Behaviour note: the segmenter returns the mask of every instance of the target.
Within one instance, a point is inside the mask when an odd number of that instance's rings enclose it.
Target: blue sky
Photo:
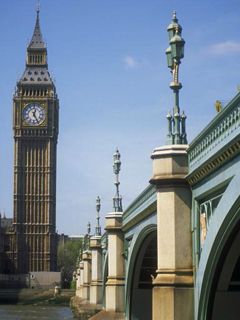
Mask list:
[[[95,227],[95,200],[98,194],[102,200],[101,221],[103,227],[105,214],[112,211],[112,197],[114,193],[112,162],[112,156],[117,145],[122,156],[122,169],[120,175],[120,187],[124,208],[146,187],[151,176],[152,165],[150,156],[154,148],[164,144],[167,128],[166,115],[173,105],[173,97],[169,85],[171,76],[166,64],[165,50],[168,46],[167,27],[171,20],[172,11],[176,10],[179,21],[183,28],[182,35],[186,42],[185,49],[185,56],[180,67],[180,80],[183,85],[180,95],[180,107],[187,115],[187,130],[189,143],[215,115],[214,101],[218,100],[228,101],[235,95],[240,84],[240,39],[239,0],[198,1],[132,0],[41,0],[40,20],[42,32],[48,47],[48,55],[49,69],[55,81],[60,101],[60,130],[58,148],[57,189],[57,230],[69,234],[78,234],[86,231],[86,225],[89,220]],[[8,216],[12,216],[13,191],[13,143],[12,120],[12,94],[17,80],[24,71],[25,64],[26,46],[32,35],[36,17],[34,0],[9,0],[0,2],[0,31],[1,39],[0,62],[1,66],[0,89],[0,210]]]

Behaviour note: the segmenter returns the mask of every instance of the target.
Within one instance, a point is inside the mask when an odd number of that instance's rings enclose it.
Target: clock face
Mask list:
[[[30,103],[25,106],[22,112],[22,116],[24,120],[28,125],[35,126],[41,125],[44,121],[46,117],[45,109],[38,103],[34,102],[32,103]]]

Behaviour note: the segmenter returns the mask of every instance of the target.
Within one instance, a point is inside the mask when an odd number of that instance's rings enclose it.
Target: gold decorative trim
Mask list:
[[[239,154],[240,146],[240,139],[230,146],[219,155],[201,166],[201,167],[195,170],[186,177],[187,180],[191,186],[195,185],[196,184],[207,176],[213,172],[228,161],[233,158],[237,155]]]

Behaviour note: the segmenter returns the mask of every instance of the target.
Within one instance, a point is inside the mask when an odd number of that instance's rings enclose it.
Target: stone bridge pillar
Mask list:
[[[106,216],[106,228],[108,235],[108,275],[106,285],[106,310],[109,311],[119,312],[120,313],[124,311],[124,263],[125,263],[123,254],[124,246],[124,239],[122,229],[122,212],[113,212]]]
[[[83,276],[84,266],[84,262],[82,261],[80,261],[79,266],[79,273],[77,282],[76,295],[77,296],[80,298],[83,298]]]
[[[76,290],[79,290],[81,285],[80,274],[80,265],[78,269],[77,268],[76,279]]]
[[[92,254],[92,273],[90,291],[90,303],[94,304],[98,304],[102,303],[102,263],[101,240],[101,236],[92,236],[90,239],[90,247]]]
[[[153,163],[153,176],[150,182],[156,186],[157,194],[157,223],[158,265],[157,273],[156,277],[153,281],[153,320],[190,320],[194,319],[193,306],[193,281],[192,258],[191,227],[190,219],[191,217],[191,192],[185,178],[188,172],[188,160],[186,150],[188,145],[170,145],[155,149],[152,155]]]
[[[84,251],[82,255],[83,265],[83,293],[82,298],[85,300],[89,300],[90,296],[90,292],[91,274],[91,252],[89,251]]]

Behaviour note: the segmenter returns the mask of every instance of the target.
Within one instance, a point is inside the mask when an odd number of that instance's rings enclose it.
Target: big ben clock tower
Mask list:
[[[58,133],[58,122],[59,104],[55,86],[48,71],[47,56],[47,50],[41,34],[38,8],[37,12],[36,23],[32,38],[27,48],[26,67],[21,79],[17,82],[16,91],[14,95],[13,102],[14,156],[14,219],[13,223],[14,237],[14,246],[12,254],[16,273],[27,273],[31,271],[56,271],[57,263],[56,207],[56,153]]]

